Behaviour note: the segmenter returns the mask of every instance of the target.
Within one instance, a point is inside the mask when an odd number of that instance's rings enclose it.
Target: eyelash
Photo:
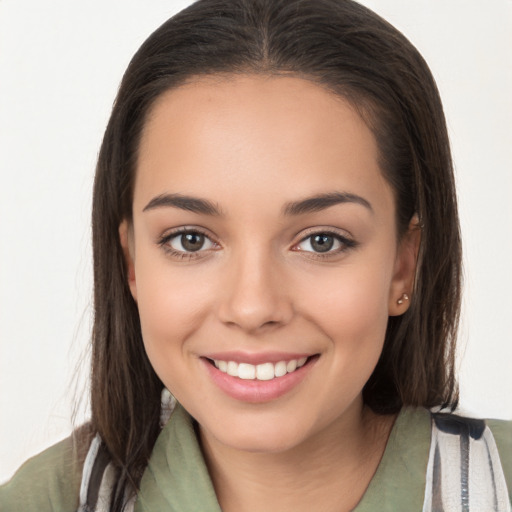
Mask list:
[[[354,240],[331,230],[320,230],[316,229],[305,236],[296,244],[291,248],[297,252],[310,253],[310,257],[321,260],[334,257],[344,252],[357,247],[359,244]],[[182,228],[162,236],[158,241],[158,245],[170,256],[179,260],[190,260],[204,257],[203,253],[209,251],[201,249],[189,252],[173,249],[169,244],[173,239],[184,235],[191,234],[202,235],[214,245],[218,247],[218,244],[205,232],[198,228]],[[308,240],[318,235],[322,235],[333,238],[342,246],[334,251],[329,250],[324,253],[299,249],[294,249]]]
[[[169,244],[174,238],[188,234],[193,234],[202,235],[214,245],[218,246],[218,244],[212,240],[208,234],[199,228],[181,228],[164,235],[159,239],[158,244],[167,254],[176,259],[181,260],[190,260],[199,258],[205,256],[201,254],[207,251],[200,249],[197,251],[189,251],[191,252],[180,251],[172,248]]]
[[[322,235],[324,236],[331,237],[340,244],[340,248],[333,251],[329,250],[323,253],[311,251],[306,251],[299,249],[295,249],[299,252],[306,252],[310,254],[310,257],[321,260],[335,257],[348,250],[356,248],[359,244],[353,239],[334,231],[326,229],[327,230],[316,229],[316,228],[305,235],[298,243],[293,246],[295,248],[316,236]]]

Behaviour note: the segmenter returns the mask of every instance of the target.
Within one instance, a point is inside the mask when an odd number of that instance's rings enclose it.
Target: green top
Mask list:
[[[178,406],[157,440],[147,468],[143,476],[134,512],[221,512],[195,433],[192,420],[182,407]],[[429,455],[431,425],[429,411],[422,409],[404,409],[399,415],[393,428],[382,459],[375,474],[360,503],[356,508],[356,512],[378,511],[382,512],[399,510],[420,511],[423,505],[426,469]],[[76,464],[71,439],[68,438],[27,461],[7,484],[0,486],[0,511],[74,512],[77,508],[80,483],[80,471]],[[512,490],[512,422],[498,421],[487,421],[496,440],[507,481],[508,488]]]

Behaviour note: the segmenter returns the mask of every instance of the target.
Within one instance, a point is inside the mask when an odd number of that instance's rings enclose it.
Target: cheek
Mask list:
[[[351,266],[342,269],[338,272],[327,272],[323,275],[317,274],[314,280],[303,282],[296,296],[303,298],[300,308],[305,316],[315,317],[317,322],[324,327],[331,338],[336,338],[341,333],[357,335],[384,333],[388,319],[388,299],[390,287],[390,272],[376,265],[363,268],[358,268]]]
[[[360,392],[373,371],[382,351],[388,319],[388,296],[390,279],[377,270],[371,271],[359,271],[355,268],[346,268],[335,277],[317,279],[314,287],[309,287],[309,291],[303,290],[302,297],[309,297],[302,305],[301,310],[321,330],[328,340],[332,363],[329,369],[331,379],[339,384],[339,389],[347,389],[348,395],[355,396]],[[383,272],[387,276],[390,272]]]
[[[202,323],[208,309],[207,304],[212,293],[206,282],[202,282],[201,276],[194,275],[194,270],[190,266],[186,271],[173,269],[163,257],[161,262],[156,258],[146,258],[144,254],[138,254],[135,267],[138,306],[144,343],[149,358],[158,374],[162,378],[159,368],[164,369],[177,360],[172,356],[183,352],[183,346]]]

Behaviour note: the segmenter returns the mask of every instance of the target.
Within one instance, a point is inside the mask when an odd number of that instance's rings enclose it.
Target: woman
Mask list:
[[[435,84],[423,59],[400,33],[368,10],[351,1],[208,1],[198,2],[168,21],[143,44],[126,71],[103,141],[95,181],[93,215],[95,283],[91,424],[27,464],[1,492],[0,502],[30,510],[56,509],[217,510],[509,510],[511,426],[430,414],[425,408],[455,408],[457,399],[453,354],[460,302],[460,243],[453,175],[443,113]],[[169,398],[164,386],[177,398],[178,406]],[[459,461],[447,472],[447,462]]]

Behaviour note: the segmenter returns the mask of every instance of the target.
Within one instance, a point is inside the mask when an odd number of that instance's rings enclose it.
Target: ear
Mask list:
[[[407,231],[403,236],[398,248],[388,302],[389,316],[398,316],[406,312],[409,307],[411,297],[414,291],[415,278],[417,262],[421,238],[421,228],[419,220],[416,213],[411,220]]]
[[[135,274],[134,263],[134,250],[133,229],[132,224],[125,220],[123,220],[119,227],[119,233],[120,243],[123,250],[124,258],[127,271],[128,283],[131,293],[135,301],[137,301],[137,294]]]

